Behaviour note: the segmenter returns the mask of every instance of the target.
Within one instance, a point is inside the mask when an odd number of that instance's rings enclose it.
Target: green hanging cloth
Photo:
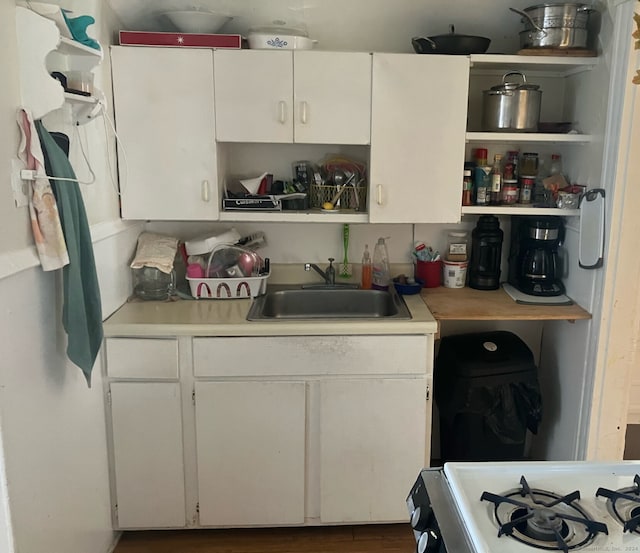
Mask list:
[[[91,373],[103,339],[101,300],[90,231],[79,184],[71,181],[59,181],[51,179],[51,185],[55,196],[69,256],[69,264],[63,267],[63,311],[62,318],[63,326],[68,336],[67,357],[82,370],[90,388],[91,385]],[[49,176],[76,180],[75,174],[67,156],[39,119],[35,123],[44,155],[46,172]]]

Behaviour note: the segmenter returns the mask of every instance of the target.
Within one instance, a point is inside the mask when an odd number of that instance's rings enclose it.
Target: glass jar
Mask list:
[[[538,169],[539,159],[537,153],[523,153],[521,163],[519,168],[519,172],[521,176],[535,177],[538,173]]]
[[[518,184],[517,180],[506,180],[506,178],[503,182],[502,191],[502,195],[501,199],[503,204],[512,205],[516,203],[518,198]]]
[[[141,299],[146,300],[166,300],[173,294],[175,287],[175,271],[171,271],[170,273],[166,273],[154,267],[146,266],[140,268],[132,269],[133,287],[134,294]]]
[[[468,260],[468,249],[467,245],[468,241],[468,232],[464,231],[452,231],[454,230],[448,232],[447,237],[446,261],[451,261],[460,262]]]

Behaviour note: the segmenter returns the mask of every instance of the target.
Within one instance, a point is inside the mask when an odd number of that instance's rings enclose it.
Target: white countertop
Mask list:
[[[106,337],[121,336],[261,336],[284,335],[334,335],[357,334],[370,335],[381,334],[431,334],[437,332],[438,324],[419,295],[403,296],[412,316],[411,320],[376,319],[358,320],[329,320],[247,321],[246,318],[252,299],[151,301],[134,300],[125,304],[104,322],[104,333]]]

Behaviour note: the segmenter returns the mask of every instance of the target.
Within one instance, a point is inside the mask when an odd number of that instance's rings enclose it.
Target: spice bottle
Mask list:
[[[471,174],[471,170],[464,170],[463,175],[463,185],[462,206],[471,206],[473,203],[473,183]]]
[[[477,166],[486,166],[488,163],[488,150],[485,148],[477,148],[475,151],[475,158]]]
[[[372,263],[369,250],[368,249],[368,245],[365,245],[362,261],[361,270],[361,289],[372,289]]]
[[[560,154],[552,154],[551,158],[551,162],[549,170],[550,175],[563,175],[562,159]]]
[[[501,193],[503,176],[501,164],[502,158],[502,154],[495,154],[494,161],[491,171],[491,180],[490,205],[500,205],[501,201]]]
[[[484,206],[489,205],[490,193],[490,178],[491,166],[483,166],[481,167],[476,167],[475,193],[475,204],[479,206]]]

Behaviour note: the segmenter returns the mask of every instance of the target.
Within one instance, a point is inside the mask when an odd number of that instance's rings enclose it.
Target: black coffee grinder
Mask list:
[[[533,217],[523,216],[513,216],[511,230],[511,242],[509,258],[509,283],[525,294],[536,296],[557,296],[565,293],[565,289],[560,279],[561,271],[558,258],[558,249],[564,238],[564,226],[560,217],[548,216]]]

